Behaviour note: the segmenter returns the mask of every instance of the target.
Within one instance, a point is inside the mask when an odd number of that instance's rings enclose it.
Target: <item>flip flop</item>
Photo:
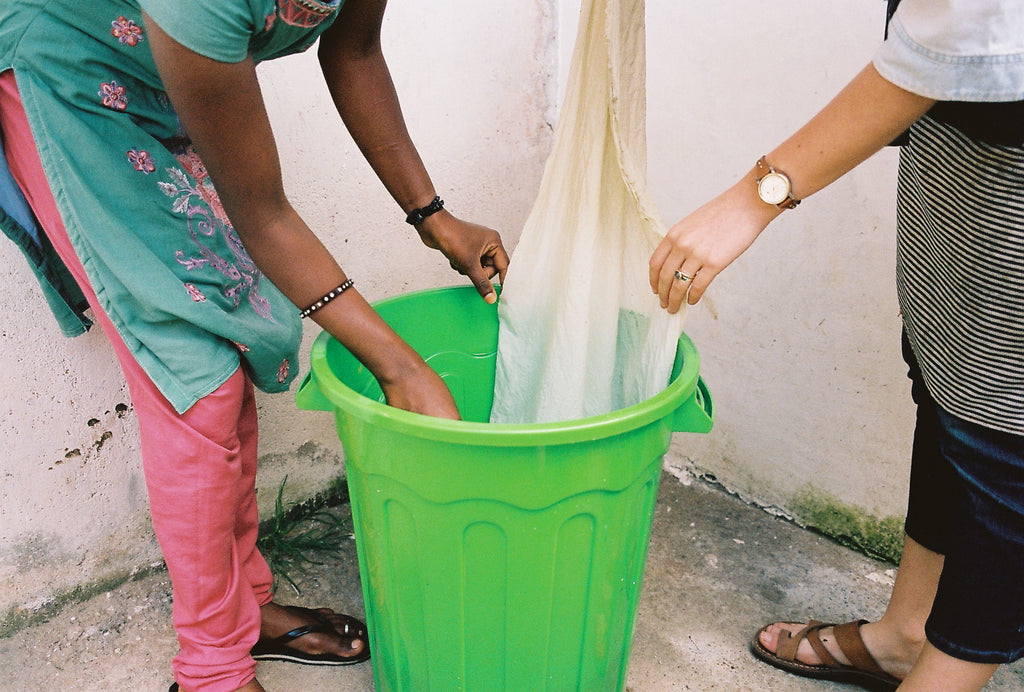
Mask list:
[[[338,630],[321,614],[313,610],[296,606],[288,606],[291,610],[300,611],[317,622],[313,624],[301,626],[273,639],[260,639],[251,650],[251,655],[255,660],[292,662],[307,665],[334,666],[352,665],[370,659],[369,642],[366,633],[366,625],[357,619],[346,615],[339,614],[345,621],[344,630]],[[294,640],[311,633],[322,633],[356,637],[364,641],[364,649],[357,655],[346,657],[331,653],[311,654],[304,652],[289,645]]]
[[[860,620],[838,625],[811,620],[803,629],[786,637],[780,636],[775,653],[761,645],[760,636],[772,623],[760,629],[751,642],[752,653],[764,662],[791,673],[806,677],[858,685],[873,692],[892,692],[897,689],[901,681],[883,670],[869,653],[860,635],[860,626],[866,624],[868,620]],[[851,663],[850,665],[842,664],[830,654],[820,639],[821,629],[833,627],[836,644]],[[805,637],[822,662],[818,665],[805,664],[796,660],[797,647]]]

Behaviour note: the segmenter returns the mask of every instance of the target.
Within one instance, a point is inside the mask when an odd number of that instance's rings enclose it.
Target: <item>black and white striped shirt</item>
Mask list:
[[[953,126],[925,117],[912,128],[910,142],[901,152],[899,178],[897,284],[905,327],[931,395],[944,410],[965,420],[1009,433],[1024,434],[1024,146],[993,145],[970,139]]]

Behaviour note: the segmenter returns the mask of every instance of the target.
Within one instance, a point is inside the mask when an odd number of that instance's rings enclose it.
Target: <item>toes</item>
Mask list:
[[[348,658],[360,655],[366,648],[366,640],[351,634],[346,634],[339,630],[335,633],[323,632],[307,635],[309,639],[307,646],[314,649],[313,653],[329,653]]]
[[[349,648],[352,655],[356,655],[360,654],[366,649],[367,645],[366,634],[362,626],[356,626],[354,622],[350,621],[341,626],[338,631],[341,636],[342,642],[348,642]]]
[[[340,635],[348,637],[365,637],[366,633],[363,624],[357,619],[342,614],[332,613],[329,614],[321,613],[324,618]]]
[[[760,644],[767,650],[773,653],[777,652],[778,628],[776,624],[774,624],[760,631],[758,636]]]
[[[341,654],[347,656],[358,655],[362,653],[366,646],[366,642],[360,638],[354,638],[349,640],[349,652]]]
[[[319,608],[316,612],[324,618],[327,622],[337,633],[337,637],[331,637],[332,642],[338,642],[337,654],[344,656],[360,655],[367,646],[365,629],[360,621],[347,615],[338,613],[328,608]]]
[[[761,645],[768,651],[774,654],[778,653],[779,642],[781,637],[789,637],[798,633],[806,627],[806,623],[776,622],[765,627],[758,635]],[[806,638],[799,642],[795,658],[798,662],[813,666],[820,665],[821,661]],[[822,640],[827,642],[827,638],[823,635]]]
[[[759,637],[761,644],[768,650],[774,653],[777,652],[778,641],[781,636],[789,636],[800,631],[805,625],[796,623],[776,622],[767,626],[760,632]]]
[[[365,635],[356,632],[346,624],[337,629],[338,637],[331,637],[332,645],[337,647],[335,653],[345,657],[352,657],[357,656],[363,653],[367,646]]]
[[[287,612],[290,618],[279,627],[287,627],[286,631],[305,625],[319,624],[322,628],[315,632],[311,632],[289,643],[289,646],[314,654],[328,653],[348,658],[356,657],[362,655],[368,647],[368,642],[365,627],[360,620],[337,612],[330,608],[315,608],[309,609],[298,606],[279,606],[272,604],[275,608],[266,608],[265,615]]]

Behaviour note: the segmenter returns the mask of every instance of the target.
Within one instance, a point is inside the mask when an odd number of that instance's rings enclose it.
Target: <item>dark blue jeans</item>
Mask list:
[[[908,344],[904,338],[904,354],[910,369],[913,396],[918,406],[906,527],[909,536],[925,547],[946,556],[934,605],[925,629],[930,642],[939,649],[958,659],[982,663],[1005,663],[1024,657],[1024,436],[997,431],[957,418],[939,408],[928,394]]]

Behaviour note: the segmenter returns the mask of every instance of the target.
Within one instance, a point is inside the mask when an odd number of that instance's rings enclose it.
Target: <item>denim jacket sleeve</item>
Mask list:
[[[917,94],[943,101],[992,102],[1018,101],[1024,99],[1024,3],[1017,0],[902,0],[889,25],[887,38],[875,55],[873,62],[880,75],[900,87]]]

